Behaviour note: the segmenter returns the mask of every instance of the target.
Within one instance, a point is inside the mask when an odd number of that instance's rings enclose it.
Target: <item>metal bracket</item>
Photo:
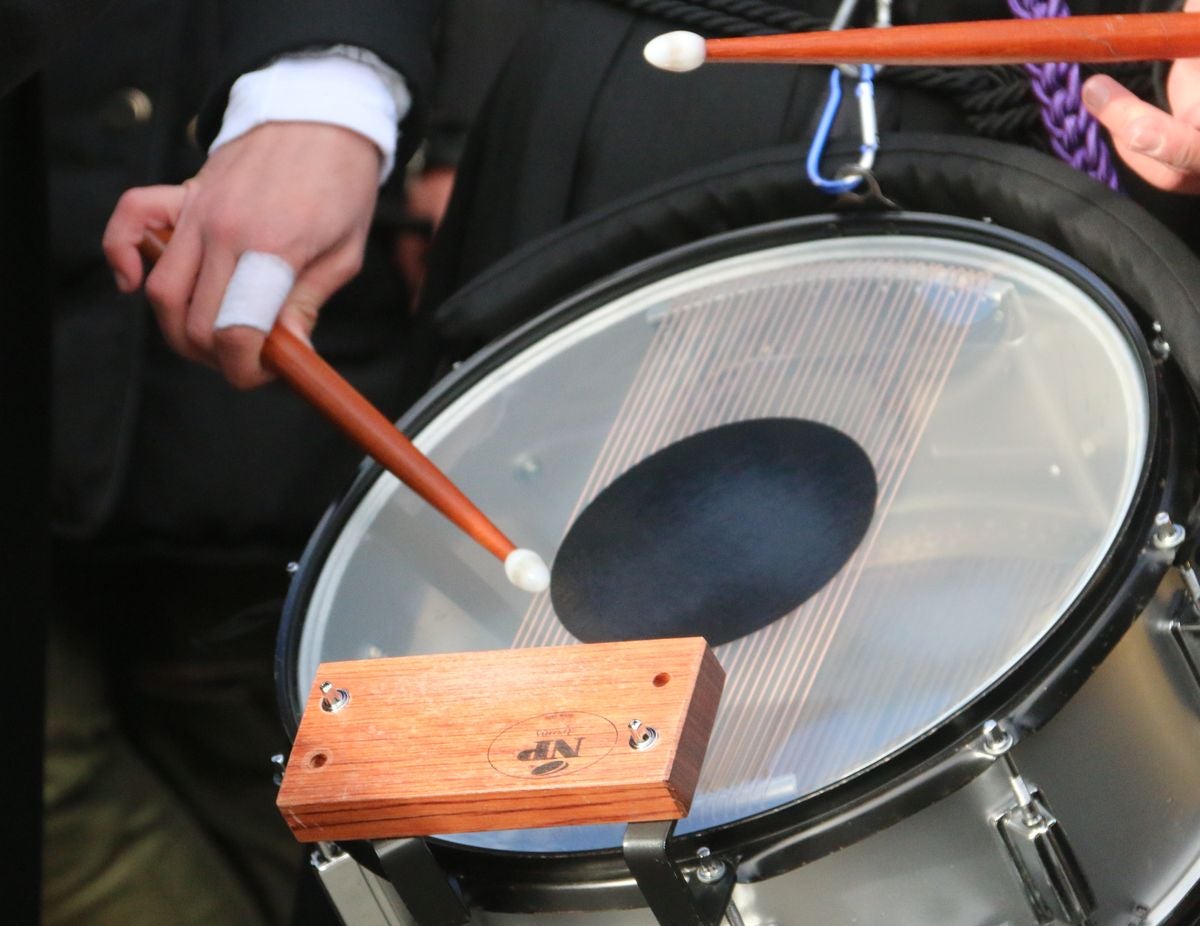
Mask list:
[[[470,920],[470,913],[460,894],[457,886],[434,858],[425,841],[420,838],[403,838],[375,844],[375,850],[385,873],[417,926],[461,926]]]
[[[1042,796],[1028,786],[1018,771],[1011,755],[1005,749],[999,757],[1006,766],[1016,803],[995,820],[998,830],[1024,886],[1026,895],[1039,926],[1086,926],[1095,904],[1094,896],[1059,823],[1050,811]]]
[[[344,923],[351,923],[355,926],[413,926],[413,922],[395,889],[390,883],[359,864],[334,844],[322,843],[311,853],[310,862],[326,895]]]
[[[699,868],[689,881],[669,857],[668,849],[677,821],[657,821],[631,824],[626,828],[622,849],[625,861],[659,926],[718,926],[727,909],[736,879],[736,866],[707,856],[702,864],[706,874],[701,878]]]

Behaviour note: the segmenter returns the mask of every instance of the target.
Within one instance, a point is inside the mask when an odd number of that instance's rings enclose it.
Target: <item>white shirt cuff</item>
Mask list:
[[[402,77],[370,51],[345,45],[312,52],[302,52],[283,56],[262,69],[242,75],[232,85],[220,132],[210,147],[209,153],[260,125],[278,121],[316,122],[341,126],[361,134],[374,143],[382,155],[380,179],[381,185],[394,168],[398,125],[411,107],[411,96]]]

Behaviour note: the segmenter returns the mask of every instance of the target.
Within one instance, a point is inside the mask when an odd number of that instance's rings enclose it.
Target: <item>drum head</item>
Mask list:
[[[657,451],[718,426],[759,419],[799,419],[834,428],[865,450],[877,479],[877,501],[861,542],[833,577],[791,613],[716,650],[728,680],[696,797],[681,833],[731,825],[836,785],[902,751],[996,686],[1057,627],[1102,568],[1143,481],[1153,414],[1145,357],[1133,347],[1132,324],[1112,293],[1073,261],[1033,241],[977,223],[915,217],[842,225],[828,238],[829,218],[763,226],[657,258],[549,312],[458,371],[408,418],[412,439],[515,540],[552,557],[584,508],[613,481]],[[286,667],[287,699],[298,706],[322,661],[573,643],[546,593],[532,598],[508,585],[495,562],[390,476],[370,468],[317,532],[289,604],[294,664]],[[532,852],[565,852],[618,846],[621,826],[447,836],[455,843]]]

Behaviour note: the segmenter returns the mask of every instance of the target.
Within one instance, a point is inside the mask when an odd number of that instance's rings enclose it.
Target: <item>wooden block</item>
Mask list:
[[[675,819],[689,810],[725,678],[722,668],[702,637],[324,663],[320,666],[289,759],[276,804],[299,841],[380,838],[580,824]],[[629,723],[636,719],[657,732],[656,744],[642,751],[631,747]],[[349,693],[340,709],[323,709],[323,697],[335,705],[338,688]],[[327,696],[320,689],[326,680],[333,686]]]

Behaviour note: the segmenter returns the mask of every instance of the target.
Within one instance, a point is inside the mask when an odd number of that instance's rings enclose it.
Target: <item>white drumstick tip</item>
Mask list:
[[[550,583],[550,571],[542,558],[534,551],[518,547],[506,556],[504,563],[505,573],[511,583],[518,588],[531,593],[538,593],[546,590]]]
[[[701,66],[706,58],[706,47],[704,38],[696,33],[685,31],[676,31],[660,35],[648,42],[644,49],[644,56],[647,62],[660,69],[679,73],[691,71]]]

